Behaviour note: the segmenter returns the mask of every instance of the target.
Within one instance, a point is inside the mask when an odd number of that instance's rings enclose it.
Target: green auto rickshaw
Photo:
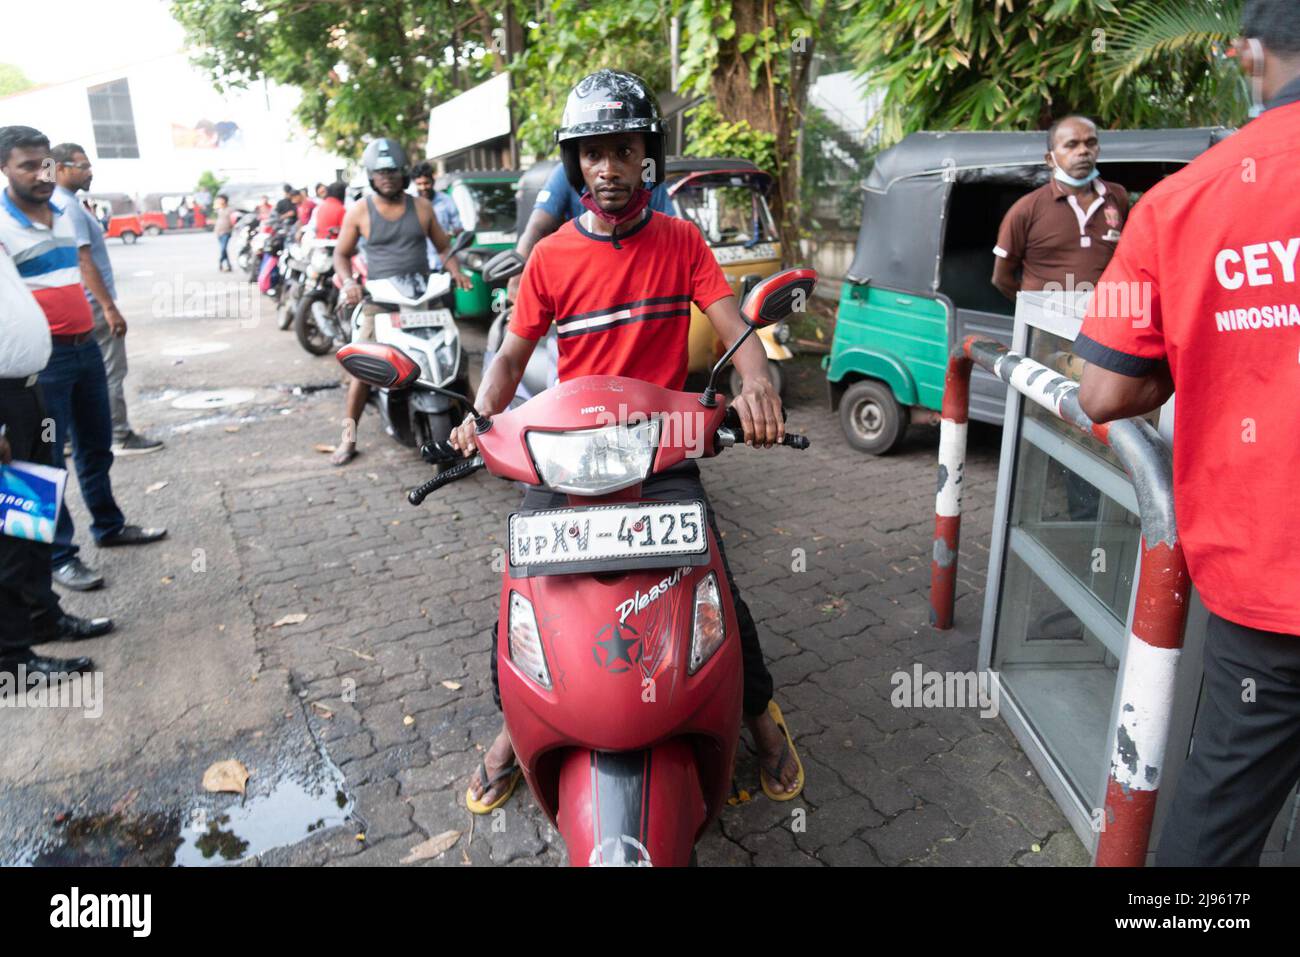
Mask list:
[[[438,178],[435,188],[448,194],[456,206],[464,229],[475,233],[475,243],[461,255],[461,265],[473,284],[470,290],[455,289],[454,313],[458,319],[480,319],[492,315],[491,291],[481,278],[482,266],[497,252],[514,247],[517,238],[516,225],[516,183],[521,173],[514,170],[452,171]]]
[[[1017,199],[1048,181],[1044,132],[919,132],[880,153],[866,181],[862,220],[853,261],[841,290],[831,354],[824,359],[832,410],[837,410],[848,444],[870,454],[886,454],[901,444],[909,424],[938,422],[949,352],[969,334],[987,335],[1010,345],[1014,307],[991,283],[996,238],[1003,216]],[[1229,134],[1228,128],[1101,131],[1100,176],[1128,188],[1131,200]],[[1004,414],[1005,384],[977,367],[971,381],[970,418],[1000,425]]]

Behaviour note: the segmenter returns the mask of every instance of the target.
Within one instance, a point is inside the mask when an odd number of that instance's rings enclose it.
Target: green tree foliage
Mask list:
[[[1105,126],[1173,126],[1207,122],[1231,122],[1237,115],[1239,88],[1228,65],[1205,41],[1205,33],[1173,44],[1159,35],[1176,21],[1185,26],[1216,15],[1229,34],[1236,17],[1231,0],[1206,0],[1202,3],[1107,0],[855,0],[844,40],[856,67],[887,94],[879,116],[886,144],[919,129],[1044,129],[1055,116],[1074,111],[1095,115]],[[1182,11],[1202,5],[1209,11]]]
[[[546,17],[520,17],[527,27],[524,48],[512,61],[512,101],[521,153],[545,156],[555,148],[553,138],[569,91],[585,75],[604,67],[627,70],[645,78],[656,90],[666,90],[670,85],[669,26],[672,13],[670,0],[556,0],[546,7]]]
[[[493,74],[494,30],[500,20],[492,13],[472,4],[441,0],[172,0],[172,13],[185,29],[194,62],[211,74],[218,89],[245,86],[264,77],[303,92],[297,117],[322,145],[345,155],[359,155],[366,137],[392,134],[417,154],[423,147],[431,107]]]
[[[28,89],[34,85],[20,68],[12,64],[0,63],[0,96],[12,95]]]

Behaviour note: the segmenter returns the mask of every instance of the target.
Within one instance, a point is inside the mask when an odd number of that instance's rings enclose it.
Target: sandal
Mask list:
[[[805,782],[805,773],[780,709],[773,699],[768,703],[768,712],[785,736],[781,753],[774,766],[760,766],[760,781],[764,794],[771,800],[782,802],[792,800],[800,794]],[[796,788],[792,791],[786,792],[780,788],[780,772],[788,757],[793,757],[797,767]]]
[[[480,759],[480,780],[485,782],[483,792],[485,796],[492,791],[493,787],[506,778],[510,778],[509,784],[498,798],[490,804],[486,804],[473,796],[472,788],[466,788],[466,806],[472,813],[481,815],[487,814],[500,807],[510,798],[523,772],[517,764],[512,764],[489,779],[486,768],[485,759]]]

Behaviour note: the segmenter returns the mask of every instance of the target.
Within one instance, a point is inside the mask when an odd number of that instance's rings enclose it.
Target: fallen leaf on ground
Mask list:
[[[314,444],[314,448],[317,452],[324,453],[330,453],[334,452],[336,448],[335,446],[323,443]]]
[[[288,625],[298,624],[304,622],[308,616],[306,613],[291,613],[283,616],[270,626],[276,628]]]
[[[406,715],[403,719],[403,725],[408,726],[414,725],[415,721],[414,717],[410,715]]]
[[[168,486],[169,482],[164,480],[152,484],[145,489],[145,493],[148,494],[158,491]]]
[[[453,691],[460,690],[462,686],[460,683],[449,680],[445,680],[439,683],[444,687]]]
[[[312,705],[313,709],[324,719],[332,719],[334,712],[319,702],[313,702]]]
[[[228,433],[234,433],[240,431],[240,427],[236,425],[226,426],[224,431]]]
[[[174,580],[172,576],[166,576],[161,579],[161,584],[170,584]]]
[[[204,789],[211,792],[220,792],[245,794],[249,773],[243,764],[234,758],[212,764],[205,772],[202,781]]]
[[[461,836],[461,832],[457,830],[448,830],[431,838],[412,848],[408,855],[400,860],[402,864],[412,863],[437,857],[455,845]]]
[[[370,661],[375,661],[374,657],[344,646],[330,645],[329,647],[339,650],[347,651],[360,659]]]

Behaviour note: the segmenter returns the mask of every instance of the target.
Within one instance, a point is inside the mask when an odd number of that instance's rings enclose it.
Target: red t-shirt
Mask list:
[[[333,197],[327,197],[319,206],[316,211],[315,229],[317,239],[330,239],[330,229],[340,230],[346,211],[344,203]]]
[[[688,365],[688,341],[692,301],[703,311],[733,291],[697,227],[684,220],[653,212],[640,225],[617,237],[617,249],[610,237],[589,233],[576,218],[537,244],[527,262],[509,329],[518,335],[535,341],[547,333],[552,322],[557,324],[560,380],[589,375],[619,375],[679,390],[685,385]]]
[[[1193,582],[1210,611],[1243,626],[1300,635],[1300,550],[1296,545],[1300,505],[1294,481],[1300,470],[1300,196],[1294,181],[1300,138],[1300,102],[1274,107],[1149,191],[1134,207],[1112,262],[1101,277],[1074,351],[1083,359],[1123,375],[1146,376],[1159,360],[1167,358],[1175,385],[1174,486],[1177,525]]]

